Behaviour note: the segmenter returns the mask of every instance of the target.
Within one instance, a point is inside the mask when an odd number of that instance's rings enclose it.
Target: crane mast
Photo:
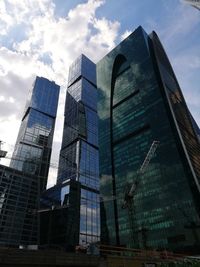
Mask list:
[[[152,143],[150,148],[140,168],[137,172],[137,177],[135,181],[133,182],[131,186],[127,186],[127,188],[125,191],[124,199],[121,207],[122,209],[126,209],[127,207],[129,220],[130,225],[131,235],[131,239],[133,243],[134,244],[139,246],[139,244],[138,235],[135,236],[134,227],[133,212],[134,214],[133,205],[133,200],[134,196],[139,184],[138,177],[144,173],[145,173],[150,162],[153,157],[158,146],[160,142],[155,140]],[[144,227],[143,227],[137,232],[141,232],[142,236],[142,238],[143,246],[146,247],[147,233],[145,233],[149,230]]]
[[[142,174],[145,173],[146,170],[151,160],[152,159],[159,144],[159,141],[154,140],[152,143],[150,148],[140,168],[137,173],[138,174],[137,176]],[[124,201],[122,205],[122,208],[127,208],[129,206],[130,202],[133,198],[134,194],[135,193],[139,183],[137,180],[131,185],[131,188],[127,190],[124,197]]]

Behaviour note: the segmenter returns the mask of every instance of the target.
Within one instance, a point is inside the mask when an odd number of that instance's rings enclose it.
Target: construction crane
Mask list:
[[[152,159],[159,144],[159,141],[153,141],[149,150],[138,172],[137,173],[137,177],[138,177],[143,174],[146,170],[151,160]],[[139,181],[136,179],[132,185],[131,188],[127,188],[126,192],[125,193],[124,200],[122,206],[123,209],[128,208],[130,203],[133,198],[139,184]]]
[[[133,208],[133,202],[134,196],[136,192],[139,185],[138,177],[145,173],[149,164],[155,153],[160,142],[155,140],[152,143],[150,148],[140,168],[137,172],[136,179],[131,186],[131,188],[128,184],[126,187],[124,198],[121,208],[124,209],[128,209],[128,213],[129,221],[131,232],[131,238],[133,243],[139,243],[139,242],[135,240],[134,232],[134,228],[133,213],[134,213]],[[144,227],[143,227],[137,232],[141,232],[142,236],[142,241],[145,248],[146,246],[146,241],[147,237],[146,236],[146,232],[149,230]]]
[[[133,243],[134,241],[134,234],[133,209],[133,199],[139,185],[138,177],[144,173],[147,169],[149,164],[155,153],[160,142],[155,140],[154,140],[151,145],[149,150],[140,168],[137,172],[136,176],[136,180],[131,184],[133,185],[128,184],[126,185],[124,198],[122,202],[121,208],[123,209],[127,209],[128,211],[129,220],[131,232],[131,236]],[[119,199],[115,196],[109,196],[105,197],[100,195],[100,202],[104,202],[104,203],[117,200]],[[144,248],[146,245],[146,237],[148,229],[144,228],[146,227],[141,227],[139,231],[137,232],[141,232],[144,245]]]
[[[160,142],[158,141],[153,141],[149,150],[139,170],[138,172],[137,170],[137,177],[145,172],[150,162],[150,161],[154,155],[157,148]],[[134,194],[137,188],[139,183],[137,179],[131,186],[131,188],[129,184],[127,184],[125,192],[124,201],[123,199],[122,207],[123,209],[127,208],[129,204],[131,199],[133,199]],[[117,199],[116,196],[109,196],[107,197],[99,195],[103,198],[101,201],[102,202],[106,202],[113,201]]]

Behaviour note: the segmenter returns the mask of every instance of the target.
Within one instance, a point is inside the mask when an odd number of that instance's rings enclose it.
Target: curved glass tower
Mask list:
[[[197,136],[191,120],[190,114],[169,61],[156,33],[149,35],[140,27],[102,59],[97,65],[97,84],[99,96],[98,110],[99,118],[100,182],[100,191],[102,196],[101,223],[102,227],[101,231],[102,243],[139,248],[148,248],[167,249],[179,251],[190,251],[200,246],[200,221],[199,217],[200,211],[200,148]],[[158,140],[160,144],[145,173],[138,176],[138,171],[151,145],[154,140]],[[126,191],[136,180],[139,182],[134,194],[131,214],[127,209],[123,209],[122,206]]]

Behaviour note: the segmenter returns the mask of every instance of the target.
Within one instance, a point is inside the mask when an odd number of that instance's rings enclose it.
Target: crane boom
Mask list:
[[[140,168],[138,172],[138,175],[143,174],[146,170],[151,160],[154,155],[157,148],[160,142],[155,140],[152,143],[150,148]],[[128,207],[128,203],[133,197],[138,185],[138,181],[136,180],[132,185],[129,191],[125,193],[124,202],[122,206],[122,208],[124,208]]]
[[[143,174],[148,166],[150,161],[154,155],[155,152],[159,144],[159,141],[154,140],[147,154],[145,159],[140,168],[139,173]]]

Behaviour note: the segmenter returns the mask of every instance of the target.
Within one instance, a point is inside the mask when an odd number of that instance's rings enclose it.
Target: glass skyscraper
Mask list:
[[[11,162],[11,168],[0,165],[0,245],[7,246],[18,246],[37,245],[39,240],[38,231],[38,212],[40,196],[41,192],[46,188],[47,177],[49,168],[52,143],[56,116],[59,92],[59,86],[53,82],[41,77],[37,77],[30,92],[23,116],[22,121]]]
[[[48,221],[50,216],[55,219],[51,220],[53,225],[60,223],[59,231],[55,231],[52,226],[50,233],[43,237],[42,243],[53,243],[58,245],[62,245],[66,247],[78,245],[84,245],[99,241],[100,237],[100,214],[99,191],[99,162],[98,139],[98,130],[97,103],[96,74],[96,67],[94,63],[89,60],[85,55],[80,55],[70,67],[69,72],[68,86],[66,96],[64,118],[64,124],[62,144],[60,154],[57,184],[52,188],[47,190],[43,195],[41,201],[43,206],[51,207],[53,203],[55,210],[40,214],[44,217],[40,221]],[[41,230],[41,235],[45,227],[45,223]],[[47,236],[51,236],[49,241]]]
[[[166,249],[180,251],[197,251],[200,247],[200,150],[198,139],[188,109],[172,68],[158,37],[155,32],[149,35],[140,27],[102,59],[97,65],[97,85],[99,96],[98,106],[99,124],[100,177],[100,190],[102,198],[101,221],[101,238],[103,243],[128,247]],[[139,169],[154,139],[161,142],[145,173],[138,174]],[[123,208],[125,193],[137,180],[137,185],[132,201],[132,208],[128,210]]]
[[[58,101],[60,87],[54,82],[42,77],[36,77],[36,79],[31,90],[30,90],[28,99],[25,108],[20,128],[10,166],[15,169],[19,170],[38,176],[42,177],[40,186],[41,190],[45,190],[49,168],[53,137]]]

